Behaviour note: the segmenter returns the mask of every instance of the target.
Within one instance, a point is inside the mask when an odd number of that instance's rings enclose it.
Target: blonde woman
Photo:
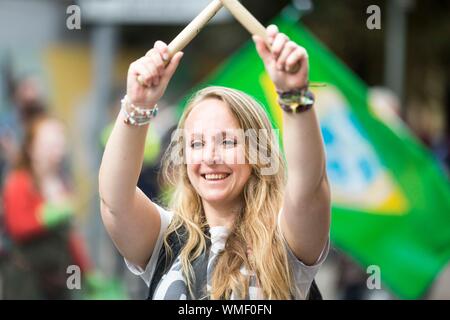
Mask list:
[[[163,174],[172,188],[170,207],[166,210],[150,200],[136,186],[143,159],[144,141],[149,122],[156,121],[154,107],[162,96],[182,57],[182,53],[175,54],[166,68],[163,61],[168,59],[168,47],[160,41],[144,56],[131,64],[128,73],[127,94],[122,103],[122,109],[106,147],[99,175],[102,219],[111,237],[132,272],[141,276],[150,288],[150,299],[306,299],[315,275],[329,250],[330,194],[326,171],[324,148],[319,125],[313,105],[314,98],[308,89],[308,57],[305,50],[271,25],[267,30],[272,49],[268,50],[261,38],[254,37],[257,50],[279,94],[279,104],[283,109],[285,158],[282,157],[269,121],[262,107],[251,97],[241,91],[220,87],[205,88],[194,95],[184,112],[163,163]]]

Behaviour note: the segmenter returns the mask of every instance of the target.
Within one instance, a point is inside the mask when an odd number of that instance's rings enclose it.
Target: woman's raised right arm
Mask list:
[[[149,260],[158,237],[161,221],[155,205],[151,201],[137,186],[137,182],[142,166],[145,140],[148,126],[134,126],[124,123],[125,115],[120,112],[105,148],[99,174],[99,190],[101,202],[101,213],[104,224],[108,232],[120,253],[130,262],[144,268]],[[175,54],[166,67],[165,60],[169,59],[167,45],[158,40],[153,48],[143,57],[132,63],[128,71],[127,82],[127,96],[130,102],[141,107],[153,108],[162,96],[182,57],[182,52]]]

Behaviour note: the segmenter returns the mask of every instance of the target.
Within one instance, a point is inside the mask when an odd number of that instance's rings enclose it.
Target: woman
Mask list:
[[[175,230],[185,237],[181,251],[158,284],[150,299],[305,299],[318,268],[329,252],[330,194],[325,168],[325,153],[320,130],[312,102],[313,97],[306,88],[308,83],[308,58],[306,51],[272,25],[266,29],[272,49],[268,50],[261,38],[254,37],[257,49],[274,84],[279,92],[284,122],[283,137],[286,160],[282,159],[267,117],[262,108],[254,99],[239,91],[220,87],[205,88],[195,95],[185,110],[178,127],[182,131],[167,152],[163,172],[171,184],[173,192],[169,212],[162,208],[146,197],[136,186],[142,160],[147,125],[155,115],[150,111],[162,96],[182,57],[182,53],[175,54],[165,69],[164,63],[168,58],[168,47],[160,41],[143,57],[131,64],[128,72],[127,93],[122,105],[123,111],[118,118],[105,150],[99,176],[100,180],[101,211],[104,223],[112,239],[133,272],[140,275],[150,285],[156,269],[159,255],[163,248],[170,254],[168,240]],[[270,162],[254,157],[255,145],[251,141],[256,142],[258,153],[268,154]],[[284,162],[287,163],[287,182]]]
[[[71,200],[72,194],[63,171],[63,163],[66,153],[65,131],[62,123],[46,115],[39,115],[28,123],[18,162],[13,170],[7,175],[3,192],[5,223],[7,233],[13,242],[13,250],[5,286],[5,298],[10,299],[63,299],[70,298],[70,292],[67,287],[67,269],[69,265],[77,264],[84,272],[89,266],[88,258],[80,240],[71,230],[70,221],[73,211]]]

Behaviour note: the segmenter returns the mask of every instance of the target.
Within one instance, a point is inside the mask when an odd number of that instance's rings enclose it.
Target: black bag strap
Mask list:
[[[180,252],[186,240],[187,235],[186,230],[182,225],[177,232],[173,232],[169,235],[167,240],[169,246],[172,250],[172,254],[168,255],[165,249],[165,245],[163,244],[159,252],[156,268],[153,276],[150,283],[148,295],[147,299],[152,300],[155,291],[158,284],[162,277],[169,269]]]
[[[169,234],[167,241],[169,246],[172,250],[172,254],[168,256],[164,243],[162,246],[159,253],[155,272],[151,280],[147,299],[151,300],[158,285],[163,275],[168,272],[187,240],[187,231],[183,225],[175,231]],[[196,284],[194,290],[195,295],[200,298],[205,296],[207,268],[211,243],[209,233],[209,228],[207,227],[205,231],[206,239],[206,252],[191,263],[194,270],[196,279],[200,279],[200,281],[195,281]]]
[[[169,270],[185,243],[187,238],[187,232],[183,225],[177,232],[172,232],[168,237],[168,244],[172,250],[172,255],[166,255],[165,245],[163,244],[159,253],[155,272],[151,280],[147,299],[152,300],[156,288],[164,274]],[[314,279],[313,281],[308,294],[307,300],[323,300],[321,293]],[[207,254],[203,257],[206,257],[206,263],[201,264],[203,269],[207,268],[210,241],[208,236],[207,238]],[[195,289],[196,293],[200,292],[206,288],[206,283],[198,283]],[[207,271],[203,270],[205,276]],[[198,270],[201,268],[193,268]],[[201,278],[206,280],[206,277]],[[196,277],[198,278],[196,271]],[[207,230],[208,234],[209,230]]]
[[[209,231],[209,227],[205,231],[205,235],[206,245],[205,252],[202,254],[192,262],[192,267],[194,271],[194,277],[195,275],[194,283],[195,283],[193,292],[194,296],[194,299],[201,300],[208,300],[209,298],[207,294],[207,270],[211,245],[211,241]]]
[[[314,279],[313,280],[313,281],[310,288],[307,300],[323,300],[323,298],[319,289]]]

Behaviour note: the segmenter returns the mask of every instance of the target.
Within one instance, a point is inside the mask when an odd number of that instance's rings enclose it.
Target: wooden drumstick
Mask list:
[[[189,23],[168,46],[169,48],[170,57],[182,50],[189,44],[202,29],[217,13],[223,6],[220,0],[213,0],[203,11],[198,14],[196,18]]]
[[[220,0],[222,3],[241,24],[253,35],[256,35],[262,38],[265,42],[267,47],[271,50],[271,45],[269,42],[267,34],[266,29],[242,4],[237,0]],[[299,69],[301,65],[295,65],[292,70],[288,71],[291,73],[296,73]]]
[[[217,13],[223,6],[220,0],[213,0],[210,4],[197,15],[176,37],[172,40],[168,46],[169,55],[169,59],[165,61],[166,65],[170,62],[171,58],[178,52],[184,49],[200,32],[203,28]],[[143,83],[141,76],[138,76],[138,82]]]

